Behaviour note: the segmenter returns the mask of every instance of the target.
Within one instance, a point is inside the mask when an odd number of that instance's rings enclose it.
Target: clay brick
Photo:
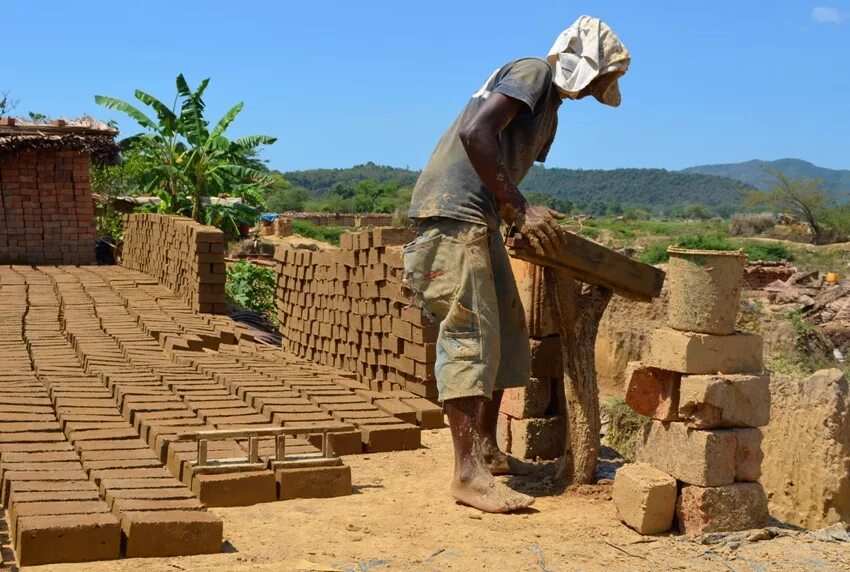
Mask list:
[[[625,465],[618,470],[614,480],[612,498],[621,519],[625,524],[642,534],[656,534],[666,531],[671,528],[676,506],[677,491],[676,480],[665,473],[648,465],[638,463]]]
[[[553,459],[561,456],[564,452],[566,444],[566,421],[564,417],[558,416],[510,420],[510,452],[513,456],[523,459]]]
[[[20,566],[30,566],[57,563],[83,562],[99,560],[119,559],[121,544],[121,530],[118,520],[109,513],[89,515],[21,517],[18,522],[15,548]]]
[[[105,500],[111,511],[114,501],[121,499],[156,500],[169,500],[192,499],[197,498],[189,489],[182,486],[169,488],[135,489],[120,489],[108,490],[105,496]]]
[[[124,514],[121,519],[121,530],[125,538],[125,554],[128,558],[139,557],[153,557],[180,556],[218,553],[221,549],[223,527],[221,519],[212,513],[201,511],[156,511],[154,512],[135,512]]]
[[[299,498],[328,498],[348,495],[352,493],[351,470],[349,466],[340,465],[327,467],[288,468],[276,470],[275,474],[278,485],[278,500],[284,500]]]
[[[684,486],[677,502],[677,514],[680,531],[684,534],[693,535],[714,532],[724,532],[762,528],[767,525],[769,516],[766,495],[760,483],[735,483],[730,485],[714,487]]]
[[[763,369],[763,345],[761,335],[738,333],[733,335],[721,336],[677,331],[670,328],[658,328],[652,332],[650,339],[650,355],[645,361],[646,366],[688,374],[743,373],[761,373]]]
[[[740,427],[760,427],[768,424],[770,411],[769,375],[718,375],[683,376],[682,380],[679,413],[688,425],[697,428]]]
[[[542,417],[545,413],[551,398],[551,384],[548,379],[544,380],[532,377],[526,387],[505,389],[503,395],[500,407],[500,412],[517,419],[537,417]]]
[[[736,452],[737,443],[735,433],[730,430],[699,430],[689,429],[682,423],[664,423],[654,420],[646,429],[636,455],[637,461],[649,464],[685,483],[711,487],[731,484],[735,480]]]
[[[421,431],[418,427],[407,424],[379,425],[372,425],[364,424],[359,426],[366,451],[371,453],[378,452],[385,452],[401,450],[410,450],[418,448],[421,443]]]
[[[126,512],[143,511],[176,510],[203,510],[205,506],[195,498],[171,499],[129,499],[117,498],[112,501],[111,508],[112,512],[117,514]]]
[[[679,398],[681,373],[645,366],[637,361],[629,365],[626,374],[626,383],[625,402],[637,413],[662,421],[675,421],[679,419]]]
[[[259,503],[272,502],[277,498],[275,475],[269,470],[219,474],[193,474],[191,490],[206,506],[226,507],[239,506],[247,506]]]
[[[761,430],[756,428],[748,428],[744,429],[734,429],[733,431],[736,437],[736,448],[735,481],[758,481],[761,476],[761,467],[764,456],[762,448],[763,435]]]
[[[531,375],[540,379],[555,378],[563,378],[562,352],[559,335],[542,338],[533,338],[529,340],[531,352]]]

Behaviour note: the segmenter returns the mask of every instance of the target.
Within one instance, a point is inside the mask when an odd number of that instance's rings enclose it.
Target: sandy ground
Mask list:
[[[446,493],[450,475],[451,443],[448,430],[423,431],[423,448],[416,451],[346,457],[354,474],[355,494],[344,498],[296,500],[241,508],[211,509],[224,519],[226,543],[222,554],[164,559],[139,559],[27,568],[34,571],[104,572],[206,570],[341,570],[361,572],[375,570],[536,570],[541,571],[586,570],[591,571],[732,570],[736,571],[801,570],[836,571],[850,569],[850,544],[820,541],[805,533],[792,532],[766,541],[708,545],[674,536],[642,537],[619,523],[610,495],[610,485],[598,485],[565,492],[556,490],[546,476],[549,471],[511,483],[538,497],[534,507],[522,515],[486,515],[456,504]]]

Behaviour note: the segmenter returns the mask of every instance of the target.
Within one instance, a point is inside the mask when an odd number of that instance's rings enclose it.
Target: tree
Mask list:
[[[197,221],[202,221],[202,197],[223,194],[242,197],[247,204],[261,205],[263,201],[262,189],[273,181],[256,158],[257,147],[277,141],[273,137],[258,135],[229,140],[224,133],[245,105],[241,102],[232,107],[212,129],[204,116],[205,105],[202,98],[210,78],[202,81],[196,90],[192,91],[181,73],[176,79],[177,95],[171,108],[155,97],[140,90],[134,91],[135,98],[155,111],[156,122],[131,104],[116,98],[98,95],[94,99],[100,105],[125,113],[146,130],[135,138],[144,139],[151,163],[147,189],[161,197],[164,212],[181,213],[188,197],[191,203],[191,217]]]
[[[10,91],[0,91],[0,117],[6,116],[10,113],[17,107],[18,103],[18,99],[12,99]]]
[[[822,190],[822,181],[818,179],[793,179],[776,169],[766,169],[766,171],[775,177],[776,181],[768,192],[752,191],[747,198],[747,202],[753,205],[770,205],[782,211],[789,212],[809,225],[815,243],[820,243],[823,236],[823,230],[821,220],[828,202],[828,198]]]
[[[266,208],[271,212],[303,211],[305,203],[309,197],[307,189],[299,187],[294,187],[291,182],[286,179],[278,172],[271,172],[272,184],[268,187],[265,199]]]

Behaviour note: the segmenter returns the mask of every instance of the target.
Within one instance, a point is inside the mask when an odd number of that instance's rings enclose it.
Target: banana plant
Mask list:
[[[203,196],[232,195],[240,196],[249,204],[262,205],[262,189],[270,185],[273,180],[255,157],[260,146],[275,143],[276,137],[257,135],[230,140],[224,134],[245,105],[241,102],[232,107],[212,128],[204,116],[205,107],[203,95],[209,83],[209,78],[203,80],[193,91],[181,73],[176,79],[177,94],[171,107],[141,90],[135,92],[136,99],[154,110],[157,120],[153,119],[129,103],[112,97],[95,96],[95,101],[108,108],[123,112],[136,121],[146,131],[140,136],[148,139],[153,166],[149,174],[148,190],[163,198],[164,208],[176,213],[175,207],[184,204],[183,196],[191,199],[191,217],[200,223],[203,217],[201,200]]]

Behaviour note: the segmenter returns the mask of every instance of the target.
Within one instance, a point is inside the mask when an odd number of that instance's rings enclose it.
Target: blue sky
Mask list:
[[[493,69],[517,56],[544,56],[556,35],[582,13],[599,16],[611,25],[633,54],[631,69],[621,83],[624,104],[615,110],[588,99],[561,107],[559,134],[546,165],[575,168],[657,167],[677,169],[698,164],[797,157],[831,168],[850,168],[850,0],[576,1],[340,1],[92,1],[2,0],[4,56],[0,57],[0,91],[10,91],[19,101],[18,114],[33,110],[56,117],[86,114],[119,121],[124,135],[136,130],[130,119],[95,105],[94,93],[130,99],[137,87],[170,102],[177,73],[183,72],[192,86],[208,75],[212,80],[206,96],[209,116],[215,120],[234,103],[244,100],[246,108],[231,128],[233,135],[268,134],[279,140],[262,155],[279,170],[349,166],[367,161],[421,169],[438,138]]]

